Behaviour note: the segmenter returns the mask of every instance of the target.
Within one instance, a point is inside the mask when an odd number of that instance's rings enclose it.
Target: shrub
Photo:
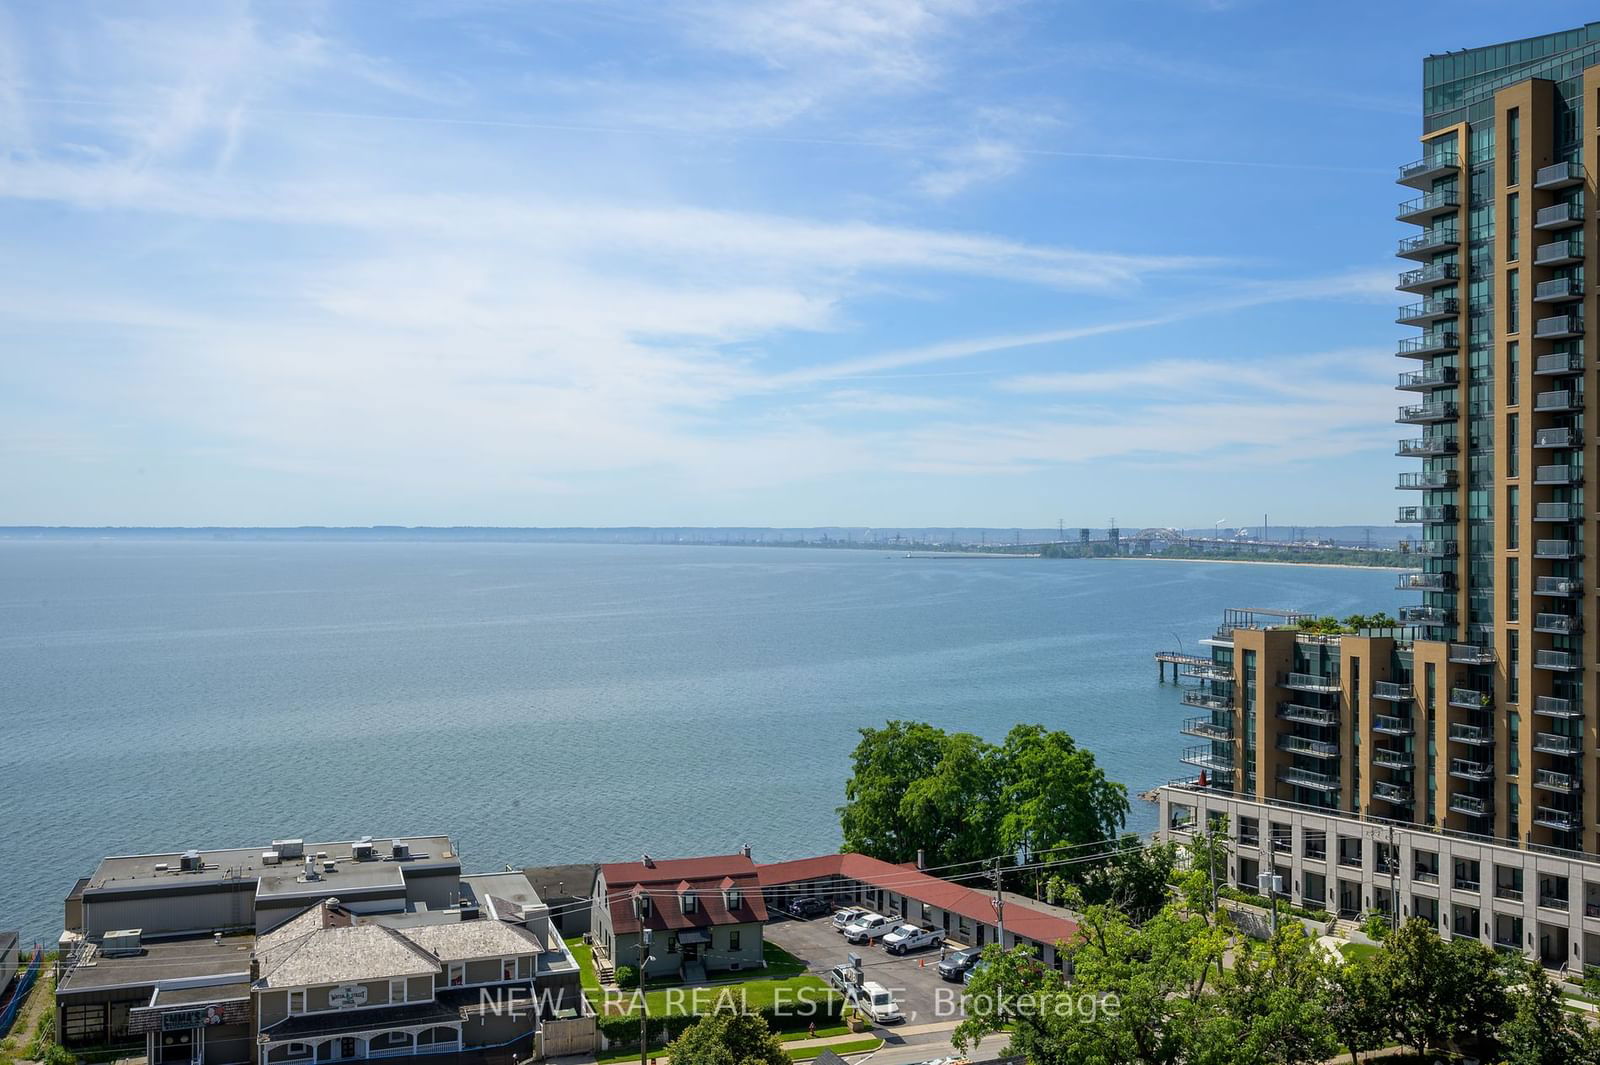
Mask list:
[[[638,988],[640,983],[639,972],[634,966],[626,965],[618,965],[615,969],[615,980],[618,987],[625,990]]]
[[[1390,932],[1390,918],[1379,910],[1372,910],[1366,916],[1362,925],[1362,931],[1370,938],[1375,941],[1382,941]]]

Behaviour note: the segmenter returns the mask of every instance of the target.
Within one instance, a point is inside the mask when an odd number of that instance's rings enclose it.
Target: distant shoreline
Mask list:
[[[1167,558],[1156,556],[1132,556],[1106,557],[1106,561],[1152,561],[1172,563],[1233,564],[1269,566],[1294,566],[1298,567],[1367,570],[1378,572],[1409,572],[1413,567],[1372,565],[1350,563],[1303,562],[1269,559],[1193,558]]]

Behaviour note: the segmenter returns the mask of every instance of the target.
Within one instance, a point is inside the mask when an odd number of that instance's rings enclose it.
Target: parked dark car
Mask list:
[[[830,912],[833,908],[830,904],[818,897],[803,897],[795,899],[790,908],[791,913],[794,917],[807,919],[816,917]]]
[[[939,963],[938,970],[942,980],[954,982],[962,981],[967,973],[981,958],[981,948],[968,948],[947,954]]]

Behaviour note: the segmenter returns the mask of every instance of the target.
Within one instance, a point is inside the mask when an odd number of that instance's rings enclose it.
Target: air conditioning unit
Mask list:
[[[272,849],[276,850],[283,859],[300,859],[304,853],[304,839],[294,838],[292,839],[277,839],[272,841]]]
[[[277,850],[267,850],[262,852],[261,857],[261,861],[264,866],[274,866],[280,863],[281,852]]]
[[[141,937],[143,929],[126,929],[105,932],[100,945],[100,954],[105,957],[119,957],[136,956],[142,953]]]
[[[410,856],[410,851],[409,844],[399,839],[392,841],[391,851],[391,855],[394,860],[401,861],[408,860]]]
[[[180,871],[189,872],[195,872],[203,869],[203,860],[199,851],[191,849],[183,853],[180,857]]]
[[[371,836],[367,836],[353,844],[352,852],[355,861],[366,861],[374,859],[374,849]]]

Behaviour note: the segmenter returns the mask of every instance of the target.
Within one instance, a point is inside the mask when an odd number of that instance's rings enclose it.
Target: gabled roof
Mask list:
[[[497,920],[481,919],[452,923],[403,927],[396,931],[416,946],[444,962],[457,962],[493,957],[503,957],[544,952],[544,947],[536,937],[519,927]]]
[[[835,876],[840,876],[901,895],[950,912],[992,925],[996,918],[992,893],[972,889],[928,874],[856,853],[844,853],[756,866],[758,877],[762,887],[775,887]],[[1075,922],[1044,910],[1030,908],[1008,898],[1005,909],[1005,923],[1007,931],[1040,943],[1053,943],[1074,938],[1078,928]]]
[[[360,924],[334,900],[323,900],[257,940],[254,957],[258,965],[257,986],[271,988],[373,980],[437,973],[441,970],[439,961],[390,928],[375,924]]]
[[[602,880],[615,934],[637,933],[641,926],[635,911],[634,899],[641,894],[650,898],[650,912],[644,924],[657,930],[680,930],[732,924],[765,922],[767,913],[754,862],[743,853],[731,855],[657,861],[606,864],[599,867],[597,885]],[[726,886],[740,887],[738,905],[728,908]],[[684,913],[680,896],[691,894],[697,903],[690,912]]]

